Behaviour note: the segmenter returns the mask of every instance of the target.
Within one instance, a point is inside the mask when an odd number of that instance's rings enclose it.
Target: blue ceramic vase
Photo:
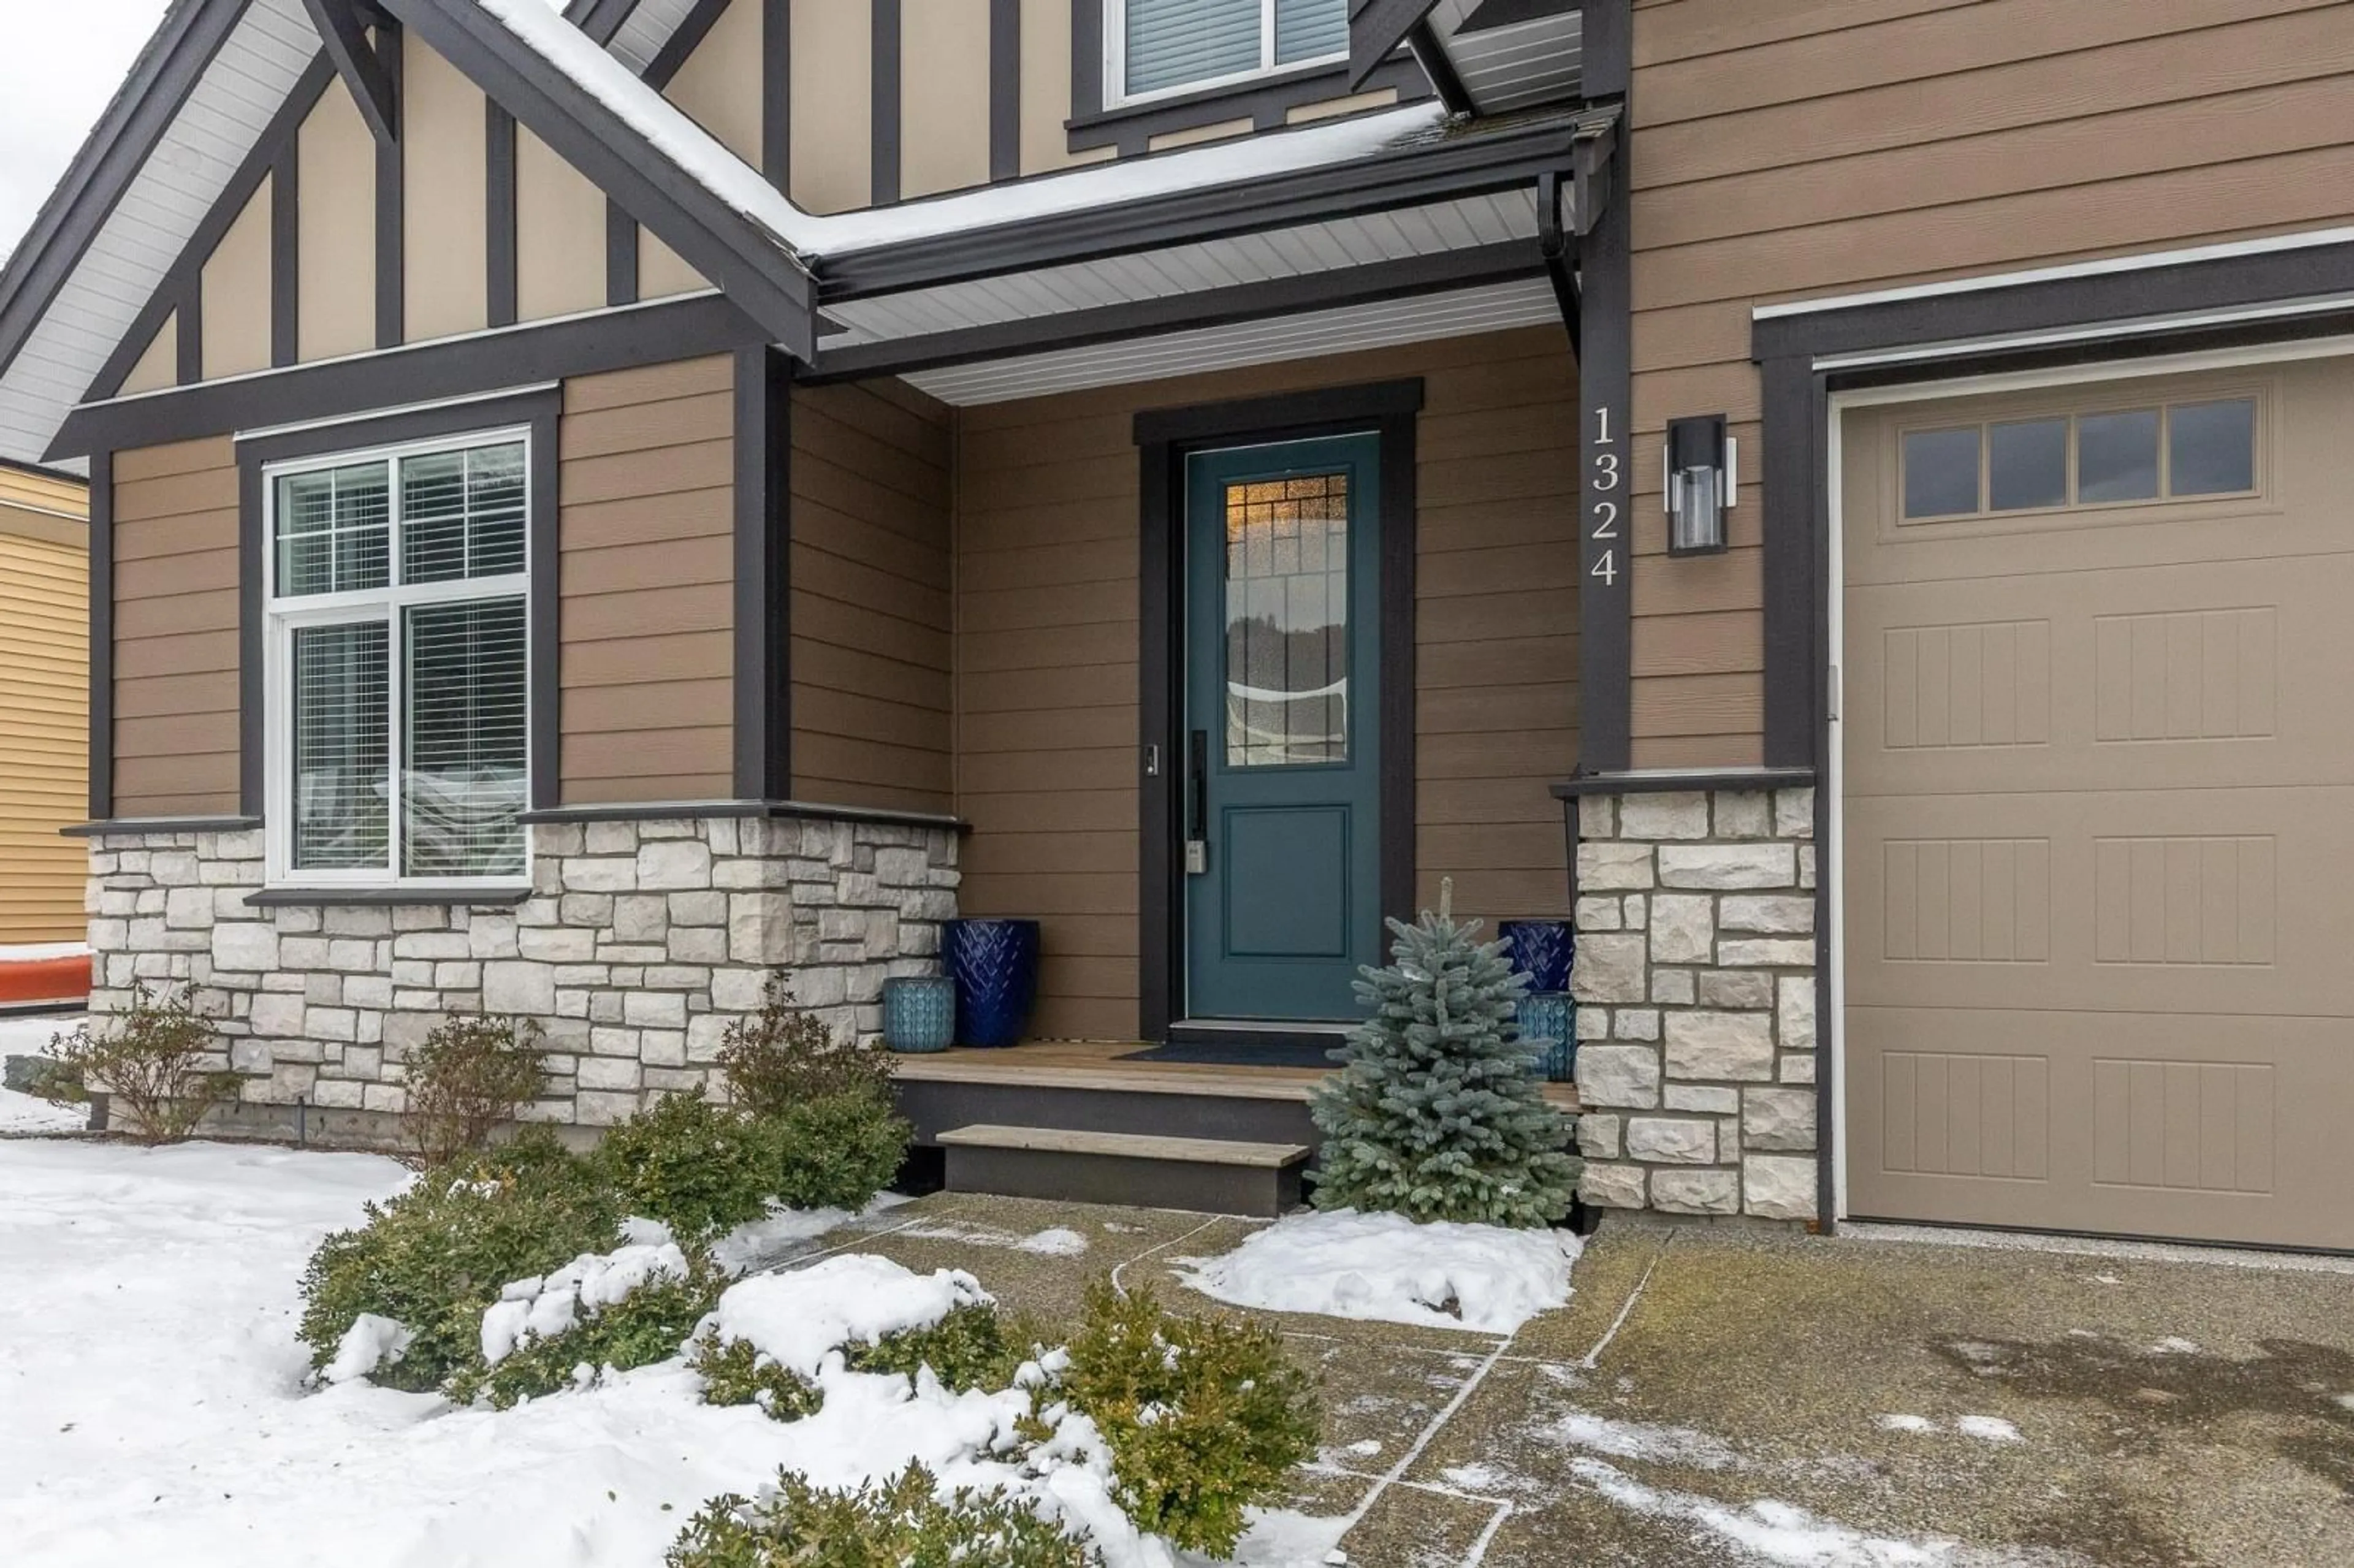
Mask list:
[[[1532,992],[1567,991],[1575,951],[1575,936],[1570,921],[1556,919],[1521,919],[1501,921],[1497,930],[1506,944],[1513,969],[1529,977]]]
[[[888,1048],[898,1053],[927,1054],[949,1050],[956,1036],[957,989],[953,979],[942,976],[890,977],[884,981],[882,996],[884,1040]]]
[[[1002,1047],[1015,1044],[1023,1038],[1036,995],[1040,948],[1040,924],[1033,919],[972,918],[949,921],[943,928],[943,956],[949,974],[956,985],[957,1043],[970,1047]]]

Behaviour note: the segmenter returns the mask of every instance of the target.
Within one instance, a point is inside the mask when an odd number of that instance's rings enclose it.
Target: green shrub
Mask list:
[[[1059,1398],[1095,1421],[1112,1454],[1115,1498],[1140,1530],[1165,1537],[1180,1548],[1231,1559],[1245,1528],[1245,1509],[1276,1498],[1289,1470],[1313,1455],[1320,1423],[1310,1378],[1287,1360],[1274,1328],[1225,1319],[1176,1317],[1163,1313],[1149,1289],[1140,1287],[1125,1296],[1100,1281],[1088,1289],[1080,1330],[1068,1346],[1068,1366],[1033,1396],[1043,1404]]]
[[[775,1130],[780,1162],[776,1196],[789,1207],[860,1210],[895,1178],[904,1160],[913,1128],[892,1109],[888,1101],[860,1091],[845,1091],[790,1106],[766,1120]]]
[[[461,1404],[484,1396],[494,1408],[508,1409],[523,1399],[547,1395],[575,1386],[578,1368],[628,1370],[677,1356],[700,1319],[712,1308],[728,1281],[704,1253],[690,1254],[686,1277],[666,1276],[647,1281],[618,1303],[592,1312],[584,1308],[573,1327],[552,1336],[525,1335],[496,1366],[475,1365],[458,1373],[448,1385],[451,1397]]]
[[[121,1108],[133,1138],[145,1144],[184,1142],[213,1107],[237,1098],[240,1080],[234,1073],[207,1066],[207,1059],[225,1053],[216,1024],[197,1012],[187,987],[172,995],[140,984],[129,1009],[109,1021],[85,1020],[70,1033],[52,1037],[51,1065],[42,1069],[36,1092],[62,1107],[87,1104],[93,1091],[109,1094],[111,1107]],[[93,1032],[92,1022],[112,1024],[103,1035]]]
[[[876,1343],[845,1346],[845,1363],[853,1370],[870,1372],[897,1372],[912,1377],[919,1367],[928,1365],[943,1385],[955,1392],[1001,1390],[1013,1386],[1016,1372],[1033,1352],[1038,1336],[1027,1319],[1003,1318],[997,1308],[985,1302],[954,1307],[935,1325],[885,1334]]]
[[[465,1154],[484,1150],[494,1129],[542,1093],[546,1077],[541,1047],[544,1033],[536,1022],[467,1015],[444,1019],[407,1056],[405,1082],[408,1105],[408,1129],[412,1146],[429,1166],[443,1165]]]
[[[1101,1559],[1086,1542],[1066,1534],[1014,1499],[962,1489],[945,1501],[936,1495],[936,1478],[918,1464],[893,1478],[847,1493],[820,1489],[797,1472],[781,1473],[776,1496],[757,1504],[731,1495],[715,1499],[691,1521],[667,1555],[667,1568],[1095,1568]]]
[[[706,1334],[694,1341],[689,1364],[703,1379],[702,1402],[725,1406],[756,1404],[773,1419],[789,1422],[815,1414],[822,1405],[822,1390],[760,1351],[751,1340],[740,1339],[722,1340],[715,1334]]]
[[[758,1116],[780,1116],[798,1106],[855,1092],[889,1101],[891,1057],[885,1050],[836,1042],[819,1017],[798,1007],[787,974],[773,971],[765,983],[760,1011],[730,1022],[724,1030],[718,1059],[734,1103]]]
[[[430,1391],[479,1361],[481,1317],[509,1281],[549,1272],[584,1253],[604,1253],[620,1245],[622,1208],[615,1193],[543,1132],[482,1158],[427,1172],[408,1191],[386,1202],[367,1204],[365,1225],[328,1236],[311,1258],[301,1286],[305,1306],[299,1331],[317,1367],[326,1366],[349,1326],[364,1312],[401,1322],[414,1335],[401,1360],[376,1372],[375,1382],[414,1392]]]
[[[705,1100],[698,1094],[671,1093],[607,1132],[597,1157],[631,1213],[661,1221],[683,1239],[705,1238],[765,1216],[769,1200],[779,1194],[784,1163],[779,1127]]]

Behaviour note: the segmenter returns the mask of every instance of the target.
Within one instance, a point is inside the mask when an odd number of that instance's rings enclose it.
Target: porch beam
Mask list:
[[[1628,202],[1605,201],[1592,210],[1563,215],[1557,196],[1547,221],[1575,229],[1578,375],[1580,414],[1579,690],[1581,719],[1577,770],[1581,775],[1622,772],[1631,766],[1631,591],[1633,570],[1631,290],[1631,238]],[[1589,92],[1626,92],[1631,79],[1631,0],[1601,0],[1585,6],[1585,73]],[[1618,137],[1611,148],[1618,188],[1625,189],[1627,141]],[[1596,185],[1590,169],[1578,180],[1574,164],[1571,192],[1583,205]]]
[[[790,655],[791,388],[793,364],[782,352],[762,344],[739,348],[734,355],[734,783],[737,797],[754,800],[790,798],[792,779]]]
[[[1538,247],[1524,240],[1138,301],[820,352],[816,366],[803,379],[814,383],[893,375],[1056,351],[1350,305],[1372,303],[1426,293],[1537,276],[1546,266]]]
[[[1416,28],[1425,26],[1430,13],[1436,9],[1437,0],[1352,0],[1349,23],[1350,50],[1348,90],[1358,91],[1385,58]]]
[[[381,145],[391,146],[398,143],[398,100],[389,78],[370,42],[357,0],[303,0],[304,6],[320,36],[326,53],[351,94],[372,134]]]

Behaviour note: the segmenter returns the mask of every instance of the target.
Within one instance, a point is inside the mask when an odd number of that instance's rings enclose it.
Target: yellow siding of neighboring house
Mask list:
[[[86,500],[80,483],[0,468],[0,942],[78,940],[83,934],[84,845],[60,836],[58,829],[87,817],[88,589]]]

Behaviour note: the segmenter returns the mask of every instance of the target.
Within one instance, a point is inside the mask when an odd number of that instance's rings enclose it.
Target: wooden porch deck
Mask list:
[[[1034,1042],[1003,1049],[953,1049],[944,1053],[902,1055],[895,1060],[896,1075],[902,1082],[1132,1094],[1152,1094],[1305,1103],[1313,1086],[1328,1074],[1320,1069],[1285,1065],[1249,1066],[1122,1060],[1126,1055],[1149,1048],[1141,1043]],[[1544,1085],[1544,1098],[1568,1115],[1579,1110],[1575,1086],[1565,1082]]]

